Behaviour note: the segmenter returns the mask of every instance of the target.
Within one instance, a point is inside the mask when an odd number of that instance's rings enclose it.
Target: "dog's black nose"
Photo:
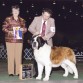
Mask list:
[[[36,42],[33,42],[33,47],[36,47]]]

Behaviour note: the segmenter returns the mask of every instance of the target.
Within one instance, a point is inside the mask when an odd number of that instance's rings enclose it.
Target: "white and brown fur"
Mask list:
[[[62,75],[65,77],[69,76],[68,75],[68,73],[69,73],[73,74],[74,72],[74,78],[77,79],[78,77],[78,72],[76,66],[76,58],[73,50],[67,47],[52,47],[47,44],[46,41],[44,41],[41,37],[37,36],[35,36],[34,38],[33,36],[32,47],[34,50],[34,54],[38,67],[38,76],[35,78],[41,80],[42,76],[42,74],[44,66],[45,66],[45,77],[43,79],[44,81],[48,81],[49,79],[50,74],[52,67],[57,67],[61,66],[65,71],[66,72]]]

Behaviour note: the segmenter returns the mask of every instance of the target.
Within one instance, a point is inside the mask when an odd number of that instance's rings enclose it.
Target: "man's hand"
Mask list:
[[[43,40],[47,40],[49,39],[45,36],[41,38],[45,39]]]
[[[34,36],[35,35],[39,35],[41,33],[38,32],[36,32],[32,35]]]

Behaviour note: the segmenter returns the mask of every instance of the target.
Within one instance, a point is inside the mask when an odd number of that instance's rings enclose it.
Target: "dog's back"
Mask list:
[[[50,58],[51,58],[51,62],[54,64],[59,64],[60,63],[65,59],[67,59],[74,63],[76,63],[76,60],[75,55],[73,50],[67,47],[52,47]]]

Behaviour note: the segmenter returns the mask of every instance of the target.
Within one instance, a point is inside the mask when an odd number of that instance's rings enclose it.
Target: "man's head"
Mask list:
[[[47,8],[43,10],[42,13],[43,20],[47,21],[51,16],[52,14],[52,10]]]
[[[18,16],[20,11],[20,9],[18,5],[14,5],[16,6],[12,6],[12,12],[13,16]]]

